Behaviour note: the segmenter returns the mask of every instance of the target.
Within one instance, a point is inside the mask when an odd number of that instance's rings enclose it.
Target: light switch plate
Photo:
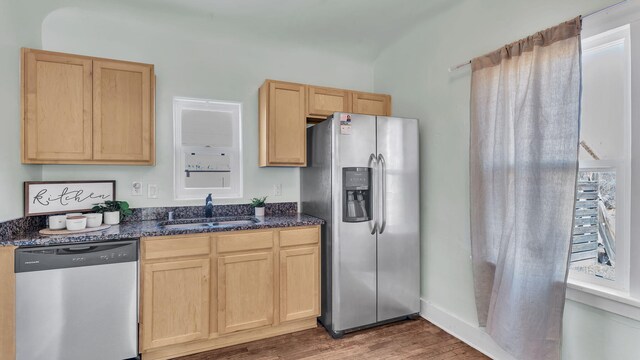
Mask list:
[[[142,182],[138,181],[133,181],[131,187],[131,195],[134,196],[142,196],[143,187],[142,186]]]
[[[282,194],[282,185],[280,184],[275,184],[273,187],[273,196],[281,196]]]
[[[158,198],[158,192],[159,192],[157,184],[148,184],[148,188],[147,195],[148,198]]]

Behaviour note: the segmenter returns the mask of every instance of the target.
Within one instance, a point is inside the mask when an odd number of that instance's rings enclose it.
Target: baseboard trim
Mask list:
[[[498,346],[484,330],[477,326],[469,323],[447,312],[435,305],[421,298],[421,310],[420,315],[427,320],[489,357],[496,360],[514,360],[516,359]]]

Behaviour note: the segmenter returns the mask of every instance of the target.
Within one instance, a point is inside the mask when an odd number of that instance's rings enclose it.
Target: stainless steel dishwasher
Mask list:
[[[136,358],[138,354],[137,345],[137,301],[137,270],[138,248],[136,240],[20,248],[15,252],[16,292],[16,360],[81,360],[118,360]]]

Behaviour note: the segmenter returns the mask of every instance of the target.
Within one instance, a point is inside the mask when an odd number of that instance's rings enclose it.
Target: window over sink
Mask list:
[[[209,192],[216,198],[242,198],[242,172],[241,103],[235,102],[175,97],[173,101],[174,115],[174,196],[176,200],[204,199]]]

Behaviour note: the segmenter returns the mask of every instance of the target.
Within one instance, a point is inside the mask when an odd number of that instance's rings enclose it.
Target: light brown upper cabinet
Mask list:
[[[25,51],[23,55],[23,131],[24,135],[23,162],[35,162],[39,160],[76,161],[88,161],[92,158],[92,60],[59,54]]]
[[[335,112],[341,112],[391,116],[391,96],[383,94],[376,94],[271,80],[266,80],[259,90],[259,166],[291,166],[302,167],[306,166],[306,123],[313,124],[322,121]]]
[[[369,93],[359,92],[352,92],[352,113],[365,114],[384,116],[391,116],[391,98],[389,95]]]
[[[124,63],[115,61],[97,61],[93,61],[93,105],[94,111],[93,116],[95,129],[93,138],[94,160],[106,160],[143,161],[151,159],[151,146],[153,125],[151,115],[151,72],[148,65]]]
[[[259,166],[306,166],[306,140],[305,101],[305,85],[272,81],[266,81],[259,90],[259,110],[260,134],[259,145],[260,151]]]
[[[349,95],[349,91],[345,90],[311,86],[307,86],[307,118],[315,118],[323,120],[335,112],[351,112],[351,99]]]
[[[153,65],[28,49],[22,49],[22,162],[29,164],[108,164],[153,165],[155,161],[155,78]]]

